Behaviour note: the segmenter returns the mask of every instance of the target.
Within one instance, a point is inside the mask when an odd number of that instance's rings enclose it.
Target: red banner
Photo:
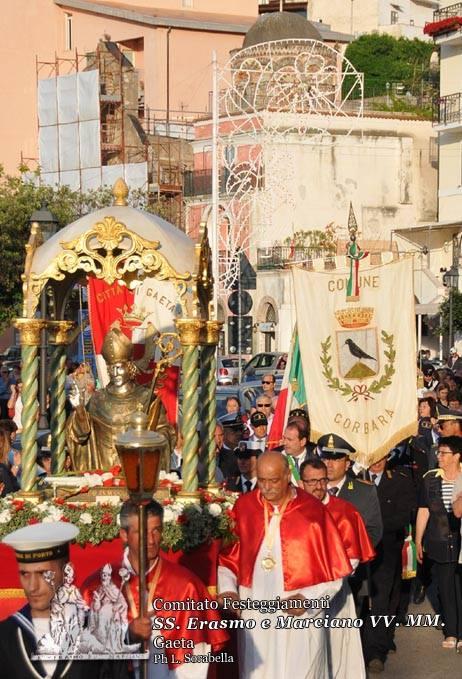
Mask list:
[[[101,354],[101,349],[105,335],[115,321],[119,320],[121,329],[131,340],[131,332],[129,334],[123,324],[123,317],[126,312],[131,309],[134,301],[134,293],[125,286],[120,285],[116,282],[109,286],[105,281],[91,277],[88,277],[88,302],[90,323],[95,354]]]
[[[89,316],[95,354],[100,355],[105,335],[114,323],[118,322],[120,328],[131,341],[133,329],[141,325],[141,319],[129,319],[134,303],[134,293],[125,286],[121,286],[117,281],[110,285],[99,279],[88,277],[88,298]],[[177,423],[179,368],[174,366],[167,368],[165,375],[161,379],[161,384],[156,390],[165,408],[169,423],[173,424]],[[145,371],[138,373],[137,380],[140,384],[150,386],[156,363],[152,360]],[[135,361],[143,357],[145,349],[144,343],[134,344],[134,357]]]

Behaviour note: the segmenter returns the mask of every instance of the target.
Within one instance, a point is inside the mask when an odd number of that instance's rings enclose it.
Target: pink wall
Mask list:
[[[124,0],[123,5],[128,7],[133,5],[133,8],[142,7],[152,9],[153,5],[156,9],[176,10],[180,10],[186,13],[202,12],[217,13],[232,15],[249,16],[258,16],[258,0],[235,0],[225,2],[218,0],[189,0],[193,7],[183,7],[183,0],[150,0]],[[99,0],[97,1],[109,5],[117,3],[117,0]]]
[[[37,158],[36,55],[42,61],[54,61],[55,53],[60,57],[72,58],[75,52],[65,52],[65,11],[49,0],[15,0],[2,3],[2,22],[9,29],[3,31],[0,47],[0,61],[3,102],[8,102],[0,108],[0,161],[8,172],[15,172],[19,164],[21,151],[26,156]],[[234,35],[173,29],[170,34],[170,108],[188,111],[206,111],[211,87],[211,66],[212,50],[216,49],[219,63],[226,63],[230,50],[242,45],[242,35]],[[94,50],[99,40],[107,33],[113,41],[123,41],[138,38],[144,38],[144,55],[139,56],[137,65],[144,70],[145,103],[152,108],[166,108],[166,29],[146,26],[83,12],[72,9],[67,11],[72,14],[74,45],[79,54]],[[194,0],[194,11],[206,11],[233,14],[257,15],[257,2],[253,0],[233,0],[232,4],[213,0]],[[181,0],[158,0],[155,7],[181,10]],[[152,7],[152,1],[137,0],[126,5]],[[49,77],[50,70],[41,69],[40,77]],[[67,72],[63,64],[61,72]]]

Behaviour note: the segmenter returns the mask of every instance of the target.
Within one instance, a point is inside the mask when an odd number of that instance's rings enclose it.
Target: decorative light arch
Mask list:
[[[226,236],[219,228],[218,247],[222,254],[219,285],[222,293],[229,292],[238,274],[234,264],[238,250],[247,252],[251,236],[270,227],[275,206],[295,201],[290,189],[296,174],[295,162],[288,146],[298,141],[316,143],[324,136],[331,136],[329,123],[334,118],[352,119],[352,123],[345,133],[349,135],[354,125],[353,120],[363,116],[363,77],[341,53],[319,40],[289,39],[262,43],[236,52],[218,75],[218,113],[220,121],[217,140],[219,176],[216,185],[221,187],[220,203],[226,212],[230,227]],[[270,191],[265,191],[265,178],[277,172],[281,178],[276,187],[273,183]],[[252,214],[258,214],[258,228],[252,223]]]

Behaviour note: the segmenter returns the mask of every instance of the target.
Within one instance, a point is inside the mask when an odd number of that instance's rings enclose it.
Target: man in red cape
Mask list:
[[[162,679],[206,679],[208,670],[208,653],[220,650],[228,639],[228,635],[223,629],[198,629],[201,621],[220,622],[220,614],[208,607],[212,602],[205,587],[199,578],[184,567],[172,563],[159,556],[162,531],[163,507],[154,500],[146,506],[147,529],[148,570],[146,580],[148,592],[148,617],[139,614],[138,548],[139,534],[138,507],[128,499],[122,506],[120,516],[120,535],[125,545],[124,553],[121,562],[112,566],[113,580],[118,587],[122,585],[119,573],[120,568],[126,568],[131,576],[128,582],[121,587],[128,604],[130,641],[149,641],[150,652],[153,657],[149,659],[149,678]],[[83,584],[82,591],[87,602],[91,605],[92,595],[100,586],[100,570],[90,576]],[[170,602],[188,604],[192,610],[171,610]],[[225,653],[215,656],[218,661],[227,662],[231,658]],[[135,667],[134,677],[139,676]],[[153,629],[153,620],[157,629]],[[174,647],[174,642],[181,647]],[[174,620],[169,624],[168,619]],[[191,655],[196,659],[190,660]]]
[[[364,563],[374,558],[375,553],[362,517],[352,504],[327,492],[328,477],[326,464],[320,459],[313,459],[303,463],[300,470],[302,484],[305,490],[323,503],[333,518],[341,536],[352,567],[355,569],[359,563]],[[357,679],[365,679],[366,675],[359,628],[351,627],[329,628],[329,663],[331,676],[337,679],[349,679],[353,676]],[[354,600],[346,577],[341,589],[331,602],[330,616],[348,621],[357,621]]]
[[[240,636],[239,658],[241,679],[323,679],[328,676],[326,638],[326,623],[330,600],[342,586],[342,579],[352,571],[341,537],[331,516],[319,501],[290,484],[291,473],[285,456],[277,452],[266,452],[259,457],[257,465],[258,490],[245,494],[238,499],[234,508],[235,528],[239,541],[220,554],[218,577],[220,598],[225,608],[236,610],[249,625]]]

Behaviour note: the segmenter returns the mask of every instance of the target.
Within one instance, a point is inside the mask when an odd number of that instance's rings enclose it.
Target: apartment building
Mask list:
[[[121,3],[104,0],[17,0],[3,4],[0,52],[2,91],[4,104],[0,111],[1,163],[9,173],[16,171],[21,158],[38,158],[37,137],[37,80],[83,70],[87,64],[86,54],[93,51],[101,40],[115,42],[137,70],[143,90],[140,105],[164,115],[168,108],[170,118],[191,119],[208,110],[211,85],[211,56],[214,49],[220,62],[226,62],[230,51],[241,46],[243,37],[258,15],[258,0],[235,0],[231,3],[219,0],[126,0]]]
[[[375,31],[388,33],[396,37],[417,38],[424,39],[423,30],[426,23],[432,20],[433,11],[439,8],[440,2],[433,0],[331,0],[327,2],[323,0],[309,0],[305,3],[308,19],[315,21],[321,21],[331,24],[332,29],[358,35]]]

